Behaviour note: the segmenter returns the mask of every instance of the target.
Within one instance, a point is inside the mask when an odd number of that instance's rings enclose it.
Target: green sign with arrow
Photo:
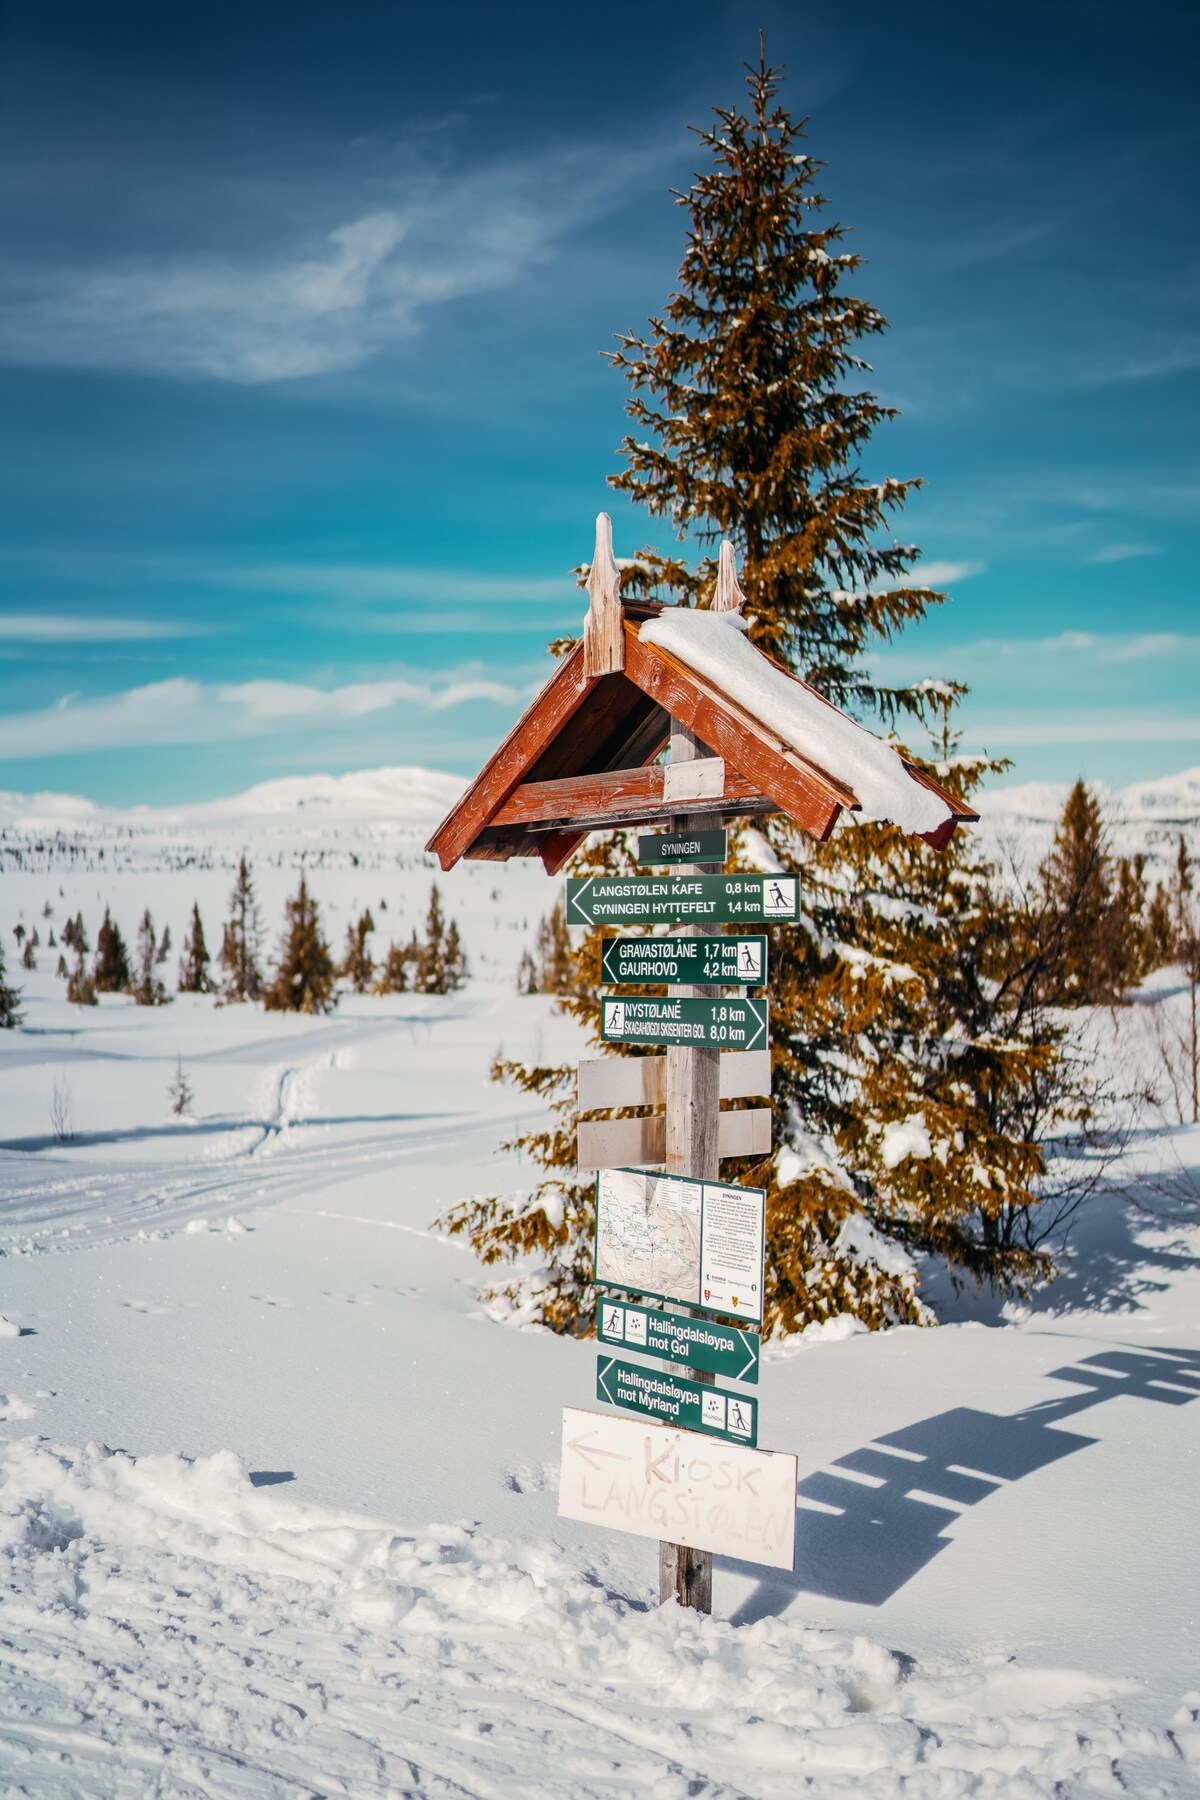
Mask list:
[[[757,1427],[757,1401],[678,1376],[663,1374],[601,1355],[597,1365],[597,1397],[621,1409],[646,1415],[668,1424],[755,1447]]]
[[[759,924],[795,921],[799,915],[799,883],[797,875],[765,875],[757,873],[732,875],[640,875],[625,877],[584,877],[568,879],[568,923],[592,925],[631,923],[728,923]]]
[[[603,1299],[597,1313],[597,1335],[601,1342],[637,1350],[677,1364],[703,1369],[733,1380],[758,1383],[760,1359],[760,1334],[741,1331],[707,1319],[669,1313]]]
[[[618,937],[604,941],[602,960],[604,981],[613,985],[658,983],[763,986],[767,972],[767,939],[763,936],[719,936],[698,938],[680,937]]]
[[[602,1002],[602,1040],[610,1042],[667,1044],[752,1051],[767,1044],[768,1001],[745,998],[711,999],[679,999],[661,998],[606,1000]]]

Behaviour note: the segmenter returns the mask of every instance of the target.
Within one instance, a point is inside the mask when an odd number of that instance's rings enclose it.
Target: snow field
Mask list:
[[[0,1033],[0,1793],[61,1796],[473,1795],[960,1798],[1200,1795],[1200,1565],[1195,1555],[1195,1470],[1200,1453],[1200,1133],[1153,1109],[1130,1117],[1117,1197],[1092,1204],[1075,1229],[1060,1282],[1018,1307],[926,1283],[943,1327],[872,1335],[834,1325],[764,1352],[761,1442],[799,1454],[801,1514],[794,1576],[717,1560],[713,1619],[653,1607],[653,1546],[555,1517],[559,1407],[594,1404],[595,1346],[496,1325],[475,1301],[482,1272],[467,1248],[428,1229],[443,1207],[471,1193],[520,1190],[536,1173],[496,1149],[530,1104],[486,1077],[495,1050],[549,1063],[579,1054],[576,1028],[512,988],[516,959],[560,889],[535,867],[471,865],[438,882],[463,934],[474,978],[458,996],[345,997],[329,1018],[303,1019],[181,995],[165,1009],[67,1007],[47,956],[33,975],[8,966],[25,993],[25,1029]],[[419,846],[458,785],[417,770],[279,785],[208,808],[99,817],[80,802],[0,800],[0,930],[82,908],[92,940],[106,899],[129,938],[146,903],[179,946],[195,898],[215,951],[238,854],[249,849],[270,945],[303,861],[334,951],[364,903],[377,912],[376,948],[421,924],[434,874]],[[1154,1067],[1147,1007],[1095,1019],[1092,1054],[1123,1077]],[[49,1130],[54,1078],[70,1085],[75,1136],[60,1143]],[[195,1095],[189,1116],[172,1117],[165,1091],[179,1055]],[[71,834],[23,868],[51,822]]]
[[[470,1528],[445,1527],[403,1532],[360,1515],[307,1506],[252,1484],[234,1455],[130,1457],[95,1446],[68,1454],[28,1440],[10,1445],[0,1503],[0,1556],[6,1591],[0,1650],[0,1767],[13,1793],[213,1796],[454,1794],[544,1796],[822,1795],[1042,1797],[1062,1792],[1121,1793],[1115,1761],[1170,1752],[1167,1738],[1121,1719],[1122,1682],[1013,1667],[996,1656],[920,1668],[863,1638],[774,1619],[741,1628],[673,1610],[643,1610],[607,1593],[553,1546],[504,1544]]]

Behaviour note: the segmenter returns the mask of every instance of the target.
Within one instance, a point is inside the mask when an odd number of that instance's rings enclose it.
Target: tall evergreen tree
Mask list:
[[[266,1010],[289,1011],[315,1014],[329,1012],[336,1003],[334,965],[320,927],[318,905],[308,892],[305,876],[302,872],[297,895],[287,903],[283,937],[275,977],[262,994]]]
[[[419,960],[419,946],[414,935],[409,944],[403,946],[393,941],[389,945],[387,954],[376,975],[372,990],[377,996],[408,991],[411,985],[411,973]]]
[[[1114,907],[1111,864],[1102,812],[1097,798],[1082,779],[1070,791],[1051,849],[1038,871],[1043,916],[1039,929],[1044,954],[1043,997],[1050,1003],[1064,1005],[1105,1004],[1118,996],[1121,928]]]
[[[843,227],[825,220],[816,163],[803,148],[805,128],[778,103],[779,70],[750,68],[748,108],[717,108],[715,125],[697,134],[710,159],[680,202],[689,224],[677,289],[647,335],[625,334],[613,359],[632,385],[624,468],[612,485],[704,546],[728,537],[739,553],[753,641],[832,700],[871,721],[934,728],[936,772],[951,783],[965,775],[951,748],[950,713],[962,690],[941,682],[887,687],[871,677],[867,655],[943,597],[905,574],[919,553],[887,533],[915,480],[866,480],[858,462],[874,430],[894,415],[864,389],[864,345],[887,327],[878,310],[845,290],[862,262],[842,248]],[[985,962],[976,909],[985,908],[990,941],[1004,942],[1012,924],[968,843],[946,859],[886,826],[848,826],[819,848],[777,820],[762,827],[780,864],[803,872],[806,924],[773,935],[770,988],[777,1120],[773,1158],[739,1172],[768,1189],[768,1323],[781,1332],[850,1310],[872,1325],[922,1317],[914,1269],[901,1247],[928,1248],[1001,1287],[1025,1284],[1047,1268],[1030,1221],[1040,1189],[1042,1154],[1029,1136],[1031,1087],[1048,1084],[1058,1050],[1012,1008],[1013,1055],[990,1043],[1005,1008],[988,1011],[974,990],[997,978]],[[574,1176],[573,1071],[508,1063],[496,1068],[552,1108],[553,1124],[520,1140],[548,1175],[523,1210],[487,1197],[451,1210],[442,1222],[468,1235],[486,1264],[536,1254],[543,1268],[493,1287],[556,1329],[586,1328],[593,1298],[589,1286],[593,1185]],[[716,578],[714,556],[692,574],[679,558],[647,548],[623,577],[623,587],[703,605]],[[563,1005],[595,1033],[600,936],[591,933],[577,950],[578,993]],[[620,842],[583,852],[580,872],[615,866]],[[960,954],[976,974],[955,980]],[[948,1046],[966,1044],[960,1073]],[[917,931],[923,906],[936,925]]]
[[[339,976],[348,981],[352,990],[360,994],[367,993],[371,986],[375,965],[367,946],[367,939],[376,927],[371,913],[368,908],[347,929],[346,946],[342,962],[338,969]]]
[[[244,854],[240,857],[237,875],[229,904],[229,917],[224,927],[220,963],[224,973],[222,995],[226,1000],[239,1002],[257,1000],[262,996],[263,978],[260,962],[261,927],[259,911],[250,869]]]
[[[98,932],[93,977],[94,986],[98,992],[125,992],[130,988],[132,979],[127,949],[118,926],[111,919],[110,910],[106,905],[104,918]]]
[[[149,908],[144,913],[139,929],[136,954],[137,966],[135,978],[130,988],[135,1003],[140,1006],[159,1006],[169,1003],[165,986],[157,972],[159,946]]]
[[[180,992],[197,993],[212,993],[214,986],[209,972],[211,960],[206,944],[198,904],[194,902],[190,931],[179,966],[178,987]]]
[[[0,1029],[13,1029],[19,1025],[23,1016],[19,1004],[21,996],[19,990],[7,984],[3,948],[0,943]]]

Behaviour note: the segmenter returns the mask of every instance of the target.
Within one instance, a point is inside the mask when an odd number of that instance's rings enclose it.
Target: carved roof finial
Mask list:
[[[589,606],[584,629],[584,673],[589,677],[623,671],[625,666],[625,646],[623,614],[619,599],[620,572],[612,551],[612,528],[610,516],[602,511],[597,517],[595,550],[587,583]]]
[[[721,541],[719,556],[718,573],[713,595],[712,609],[719,612],[734,612],[741,614],[747,599],[739,584],[733,546],[728,539]]]

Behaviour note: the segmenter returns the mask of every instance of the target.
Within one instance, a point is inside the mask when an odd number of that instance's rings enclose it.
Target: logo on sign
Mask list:
[[[769,917],[794,917],[796,913],[796,877],[767,877],[763,884],[763,913]]]
[[[615,1035],[623,1035],[625,1028],[625,1002],[605,1002],[605,1031]]]
[[[747,940],[739,946],[737,956],[737,969],[739,979],[750,985],[758,985],[762,979],[762,962],[761,945]]]

